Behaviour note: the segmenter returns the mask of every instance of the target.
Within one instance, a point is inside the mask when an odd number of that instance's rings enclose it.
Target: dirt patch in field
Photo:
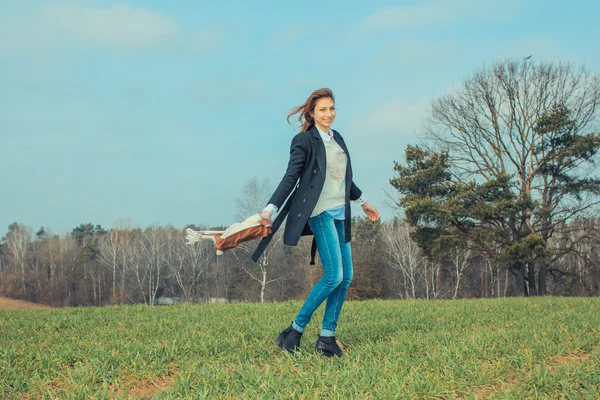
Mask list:
[[[168,377],[162,377],[152,381],[143,381],[138,383],[136,387],[128,390],[127,394],[129,398],[142,399],[149,399],[155,394],[162,391],[168,390],[171,386],[175,379],[172,375]],[[122,394],[123,392],[119,393]]]
[[[553,357],[549,359],[550,363],[549,368],[551,373],[554,373],[557,366],[564,364],[569,364],[576,365],[589,359],[590,355],[586,353],[573,353],[568,355],[564,356]]]
[[[43,305],[20,300],[16,300],[8,298],[0,297],[0,309],[50,309],[50,307]]]
[[[515,389],[518,385],[518,381],[515,379],[509,379],[509,380],[495,384],[487,386],[476,387],[473,391],[474,398],[478,400],[493,398],[500,393],[510,392]]]
[[[110,387],[118,398],[137,399],[149,399],[156,394],[168,390],[172,385],[175,380],[177,373],[176,369],[166,374],[151,380],[134,381],[133,379],[125,379],[125,383],[119,386],[121,388]]]
[[[476,400],[481,400],[491,398],[495,398],[498,394],[503,393],[510,392],[517,388],[519,380],[513,378],[491,385],[477,387],[473,389],[473,394]],[[555,373],[556,367],[566,364],[576,365],[589,359],[591,355],[581,352],[574,352],[567,355],[548,358],[544,364],[539,363],[535,363],[534,366],[544,366],[548,367],[551,373]]]

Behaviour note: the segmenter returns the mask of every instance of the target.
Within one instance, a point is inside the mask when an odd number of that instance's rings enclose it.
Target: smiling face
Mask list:
[[[317,100],[315,107],[313,111],[313,116],[315,124],[320,129],[325,132],[328,132],[328,129],[332,124],[335,119],[336,113],[334,99],[326,97]]]

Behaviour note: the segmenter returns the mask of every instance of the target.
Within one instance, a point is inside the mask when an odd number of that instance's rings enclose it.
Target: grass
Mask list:
[[[489,300],[427,301],[382,301],[347,302],[342,313],[337,336],[345,346],[345,356],[340,359],[326,359],[312,351],[322,316],[322,308],[315,314],[302,339],[301,352],[290,356],[273,345],[278,332],[289,324],[301,306],[300,302],[257,304],[204,305],[182,305],[163,307],[130,306],[39,310],[0,310],[0,398],[60,399],[151,398],[170,399],[179,398],[268,399],[291,398],[371,398],[376,399],[427,398],[508,399],[543,398],[600,399],[600,298],[559,298],[545,297]]]

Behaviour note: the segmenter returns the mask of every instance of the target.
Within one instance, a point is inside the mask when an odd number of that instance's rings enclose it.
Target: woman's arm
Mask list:
[[[356,186],[353,181],[350,192],[350,199],[361,206],[364,212],[366,213],[370,220],[375,221],[379,219],[380,217],[378,210],[368,202],[366,196],[363,195],[361,190]]]
[[[307,157],[307,150],[300,133],[292,139],[290,150],[290,156],[287,169],[281,181],[269,201],[267,206],[264,211],[270,213],[278,210],[294,188],[303,170]]]
[[[351,185],[350,194],[350,200],[355,201],[356,201],[360,200],[362,195],[362,191],[357,187],[353,181],[352,181]],[[359,204],[362,205],[362,204],[364,201],[363,202]]]

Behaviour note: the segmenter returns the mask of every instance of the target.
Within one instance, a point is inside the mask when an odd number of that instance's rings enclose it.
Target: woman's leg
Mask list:
[[[323,267],[323,276],[314,286],[303,305],[294,322],[293,327],[303,333],[304,328],[310,321],[313,313],[322,303],[341,283],[343,278],[342,265],[342,255],[340,251],[338,233],[333,217],[328,212],[324,212],[308,220],[315,238],[319,254]]]
[[[337,323],[346,295],[348,289],[352,280],[353,274],[353,267],[351,255],[351,249],[350,242],[344,243],[344,221],[340,220],[335,220],[335,224],[338,237],[338,244],[342,258],[343,276],[341,284],[333,290],[333,292],[328,296],[323,321],[321,336],[335,336],[335,331],[337,327]]]

